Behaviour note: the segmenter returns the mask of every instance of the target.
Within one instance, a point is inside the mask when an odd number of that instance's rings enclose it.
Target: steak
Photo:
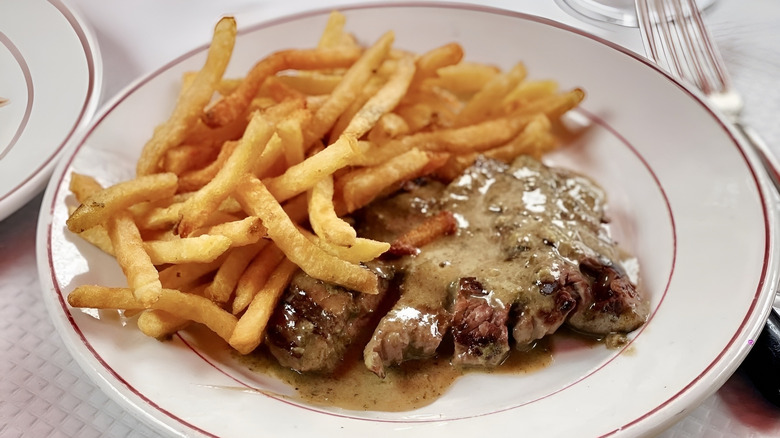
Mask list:
[[[495,366],[503,362],[510,352],[509,339],[507,325],[510,307],[502,304],[491,303],[490,294],[476,278],[461,278],[458,283],[458,291],[453,313],[452,330],[454,345],[454,352],[452,360],[454,364],[470,366]]]
[[[645,323],[648,308],[636,290],[636,279],[627,274],[624,265],[635,261],[619,250],[610,237],[605,213],[606,195],[591,179],[567,170],[549,167],[530,157],[519,157],[511,165],[482,158],[448,185],[426,179],[407,184],[398,194],[375,202],[352,216],[360,236],[391,242],[430,217],[446,210],[457,221],[456,233],[441,236],[408,255],[383,260],[376,270],[385,273],[385,284],[397,285],[398,299],[376,325],[362,353],[366,367],[382,378],[389,368],[409,360],[435,357],[449,330],[454,345],[453,364],[463,366],[496,366],[503,362],[513,348],[531,349],[535,342],[566,325],[583,332],[599,335],[630,332]],[[268,333],[269,348],[281,363],[300,371],[330,371],[336,368],[357,333],[369,329],[383,296],[372,297],[314,280],[302,274],[297,275],[273,316]]]
[[[566,323],[579,330],[596,334],[631,331],[643,323],[647,314],[634,285],[619,266],[625,257],[610,238],[605,217],[606,194],[594,182],[574,172],[548,167],[530,157],[519,157],[511,166],[494,160],[480,159],[427,203],[430,215],[441,209],[451,212],[459,224],[455,235],[441,237],[423,248],[416,256],[408,257],[397,263],[398,270],[405,273],[399,301],[381,321],[364,351],[365,365],[379,376],[385,375],[385,368],[409,360],[434,356],[446,329],[451,328],[455,345],[454,364],[468,366],[493,366],[501,363],[509,353],[511,341],[519,349],[531,348],[536,340],[553,333]]]
[[[298,271],[294,276],[291,283],[271,317],[267,330],[266,344],[269,350],[279,363],[300,372],[315,372],[330,373],[337,369],[349,347],[365,331],[387,290],[387,280],[380,281],[380,293],[376,295],[360,293],[314,279],[302,271]]]

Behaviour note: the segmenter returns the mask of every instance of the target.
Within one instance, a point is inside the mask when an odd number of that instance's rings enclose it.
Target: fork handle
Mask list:
[[[759,391],[766,399],[777,406],[780,406],[780,315],[773,308],[761,334],[742,365],[743,370]]]

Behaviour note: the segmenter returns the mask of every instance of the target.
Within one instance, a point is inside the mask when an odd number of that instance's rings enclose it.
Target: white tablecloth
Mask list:
[[[111,400],[94,385],[71,357],[51,324],[41,299],[35,259],[35,226],[42,196],[38,196],[0,224],[0,437],[93,436],[131,437],[155,436],[155,432]],[[72,0],[70,4],[80,12],[95,33],[103,55],[104,75],[103,103],[136,78],[156,68],[190,48],[207,41],[216,17],[224,13],[234,13],[246,20],[257,20],[267,15],[325,5],[315,0],[262,1],[236,0],[217,2],[185,0],[136,0],[125,2],[98,0]],[[738,89],[744,94],[747,120],[780,156],[780,86],[780,3],[776,0],[720,0],[705,16],[728,63]],[[723,387],[689,415],[664,433],[663,437],[761,437],[780,436],[780,410],[764,401],[741,372],[737,372]],[[622,43],[635,50],[641,49],[637,30],[592,22],[582,22],[563,11],[551,0],[487,1],[494,6],[531,12],[557,19]]]

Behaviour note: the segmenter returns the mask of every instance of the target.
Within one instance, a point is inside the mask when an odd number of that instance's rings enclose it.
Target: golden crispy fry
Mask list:
[[[216,225],[206,228],[204,234],[224,236],[229,239],[231,243],[231,247],[236,247],[254,244],[264,237],[266,233],[266,229],[259,218],[251,216],[240,220],[228,221],[223,221]]]
[[[300,163],[287,169],[283,175],[263,181],[267,188],[280,203],[312,188],[321,178],[334,172],[350,164],[360,152],[354,137],[342,136],[334,143],[323,150]]]
[[[117,213],[107,221],[106,228],[111,241],[115,256],[127,279],[129,287],[133,290],[134,297],[147,307],[154,303],[159,297],[162,287],[158,272],[145,250],[139,231],[128,212],[122,211]]]
[[[209,102],[229,62],[235,41],[236,29],[236,21],[231,17],[224,17],[216,25],[211,45],[208,52],[206,63],[180,97],[169,119],[155,130],[154,134],[144,147],[136,167],[137,175],[146,175],[158,172],[160,167],[160,162],[167,150],[180,144],[186,137],[188,129],[195,125],[203,109]]]
[[[364,105],[378,92],[385,83],[385,79],[379,76],[377,71],[362,88],[360,92],[344,110],[333,125],[328,134],[328,140],[337,138],[343,134],[347,126]],[[391,62],[395,65],[394,60],[385,60],[385,64]]]
[[[129,288],[109,288],[104,286],[90,285],[83,285],[76,288],[68,294],[67,300],[70,305],[74,307],[101,309],[143,309],[147,308],[137,299]]]
[[[381,117],[394,109],[405,95],[415,71],[415,67],[413,59],[409,56],[405,56],[398,60],[396,69],[385,85],[375,93],[357,113],[351,120],[349,124],[345,129],[343,135],[351,136],[355,138],[360,138],[374,126]]]
[[[204,324],[221,337],[226,340],[230,337],[237,321],[235,317],[204,297],[194,294],[183,293],[177,290],[167,289],[161,289],[158,299],[152,304],[151,308],[164,311],[172,315]],[[128,309],[142,309],[150,307],[136,298],[132,290],[127,288],[112,288],[97,286],[80,286],[69,294],[68,300],[71,305],[78,307]],[[111,306],[112,301],[117,304]]]
[[[410,88],[418,88],[425,79],[436,77],[439,70],[445,67],[457,64],[461,61],[464,55],[461,45],[457,43],[449,43],[433,49],[421,55],[416,62],[416,71]]]
[[[410,133],[410,127],[402,117],[395,113],[387,113],[382,116],[368,134],[367,138],[369,142],[374,143],[381,144],[398,137]]]
[[[162,310],[154,309],[147,309],[141,312],[137,320],[137,324],[140,331],[147,336],[159,339],[164,339],[185,328],[193,321],[177,316]]]
[[[201,188],[214,178],[227,161],[230,156],[235,150],[239,143],[238,141],[226,141],[223,145],[215,159],[204,167],[181,174],[179,180],[179,192],[190,192],[195,191]]]
[[[306,130],[304,139],[306,146],[314,141],[323,137],[333,125],[341,114],[358,95],[371,76],[373,71],[377,69],[387,55],[394,40],[393,32],[387,32],[356,61],[344,75],[343,79],[330,95],[326,101],[316,112]]]
[[[376,165],[413,148],[432,151],[444,151],[456,154],[461,154],[484,151],[501,145],[513,138],[532,120],[540,113],[552,118],[558,117],[581,102],[585,95],[579,88],[568,92],[538,100],[519,108],[508,116],[490,120],[465,127],[418,133],[390,141],[382,145],[376,145],[361,155],[356,164],[369,165]]]
[[[436,170],[436,176],[445,181],[451,181],[459,175],[467,168],[473,164],[479,155],[482,155],[509,163],[521,154],[527,154],[539,158],[544,153],[554,148],[556,143],[554,136],[550,131],[551,123],[545,115],[541,114],[534,117],[516,138],[505,144],[481,153],[469,153],[461,155],[452,155],[444,166]]]
[[[441,211],[440,213],[427,219],[421,224],[405,233],[393,242],[390,247],[389,253],[399,256],[406,255],[414,255],[419,252],[419,248],[433,241],[442,236],[455,233],[457,229],[457,222],[453,214],[448,211]]]
[[[287,167],[295,165],[303,161],[305,157],[305,148],[302,130],[302,126],[307,122],[310,116],[310,112],[304,109],[300,109],[290,114],[289,117],[276,124],[277,133],[282,143],[282,149],[284,152]]]
[[[76,199],[80,203],[84,203],[91,196],[98,192],[102,191],[103,187],[91,176],[80,174],[76,172],[72,172],[69,186],[69,190],[73,193]]]
[[[165,154],[163,160],[162,171],[174,173],[181,176],[185,172],[204,167],[214,160],[219,155],[219,149],[215,148],[210,145],[196,144],[184,144],[171,148]]]
[[[523,64],[519,63],[507,73],[498,75],[490,81],[471,98],[456,116],[455,126],[463,126],[473,124],[489,119],[498,114],[502,108],[502,102],[505,96],[519,84],[526,77],[526,70]]]
[[[214,178],[193,196],[185,201],[181,211],[182,218],[178,225],[178,232],[181,236],[185,237],[204,224],[208,218],[230,194],[240,179],[252,169],[266,144],[273,134],[273,129],[259,113],[255,113],[244,135],[236,148]]]
[[[353,244],[349,246],[343,246],[334,244],[323,239],[302,228],[298,228],[300,232],[325,252],[346,261],[357,264],[373,260],[377,258],[390,249],[390,244],[385,242],[362,238],[356,238]]]
[[[342,42],[346,18],[340,11],[332,11],[329,15],[328,20],[319,40],[317,47],[320,48],[327,48],[338,47]]]
[[[237,197],[239,201],[249,213],[262,219],[264,224],[268,229],[268,235],[287,257],[312,277],[328,282],[335,283],[350,289],[366,293],[378,293],[378,280],[375,274],[359,266],[337,258],[326,253],[308,240],[298,229],[273,196],[266,188],[260,180],[250,176],[244,179],[237,189]]]
[[[245,310],[257,292],[264,286],[272,272],[285,257],[283,252],[274,244],[270,243],[263,248],[254,258],[243,272],[236,285],[235,294],[232,305],[232,314],[238,314]]]
[[[443,67],[437,70],[437,77],[432,78],[425,80],[425,84],[445,89],[461,96],[467,96],[477,92],[481,89],[494,77],[500,73],[500,69],[494,66],[470,62],[462,62],[457,64]]]
[[[81,238],[108,254],[113,256],[114,254],[113,246],[106,230],[102,225],[97,225],[78,234]]]
[[[200,236],[169,240],[145,241],[143,247],[154,265],[192,263],[207,263],[213,261],[226,251],[230,247],[232,242],[229,238],[219,235],[202,235]]]
[[[327,241],[337,245],[348,246],[354,244],[357,237],[357,233],[351,225],[337,216],[333,202],[334,190],[334,183],[331,175],[326,175],[309,191],[308,202],[309,221],[316,235]]]
[[[95,193],[90,196],[71,214],[66,223],[70,231],[78,233],[97,225],[104,223],[114,214],[135,204],[156,200],[171,196],[175,193],[177,186],[177,177],[170,173],[151,175],[120,183]]]
[[[253,298],[246,311],[238,321],[229,340],[230,345],[241,354],[248,354],[260,345],[264,337],[267,324],[273,310],[281,295],[289,283],[298,266],[288,260],[283,260],[264,286]]]
[[[446,162],[448,156],[445,154],[425,152],[415,148],[389,159],[385,162],[374,167],[360,168],[342,176],[337,181],[337,186],[341,195],[341,203],[336,212],[343,213],[352,212],[366,205],[375,199],[399,187],[401,183],[432,172]]]
[[[159,277],[163,287],[168,289],[187,290],[193,288],[198,284],[202,283],[203,278],[216,271],[225,259],[224,255],[211,262],[207,263],[189,263],[172,265],[164,269],[159,272]]]
[[[298,91],[307,95],[327,95],[333,92],[338,85],[343,79],[343,74],[301,71],[298,71],[293,74],[286,74],[278,76],[279,81]]]
[[[505,95],[502,101],[502,105],[505,111],[509,112],[513,109],[539,99],[554,95],[558,92],[558,82],[550,80],[537,80],[535,81],[524,81],[518,84],[515,88]]]
[[[355,48],[342,46],[335,48],[300,50],[288,50],[274,53],[258,62],[247,75],[235,91],[219,100],[204,112],[202,119],[209,126],[215,127],[226,125],[238,118],[247,108],[266,78],[281,71],[291,69],[310,70],[345,67],[350,66],[360,55],[360,50]]]
[[[262,241],[256,244],[241,247],[233,249],[227,256],[217,271],[213,280],[205,290],[205,296],[217,303],[221,305],[227,303],[235,288],[238,282],[240,277],[252,260],[268,243],[268,241]]]

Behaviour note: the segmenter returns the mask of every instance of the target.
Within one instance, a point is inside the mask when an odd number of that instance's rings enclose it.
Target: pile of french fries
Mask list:
[[[115,257],[127,278],[126,289],[84,284],[69,292],[68,301],[74,307],[122,310],[127,317],[135,317],[142,333],[162,339],[194,322],[204,324],[242,355],[261,345],[270,315],[295,271],[302,268],[309,276],[364,293],[378,293],[378,277],[362,264],[386,253],[391,243],[360,238],[346,217],[376,199],[396,191],[404,182],[423,176],[451,180],[482,155],[508,162],[520,154],[541,155],[557,146],[551,123],[581,102],[585,94],[579,89],[562,92],[553,80],[528,80],[522,63],[505,72],[493,66],[466,62],[461,47],[453,42],[419,55],[393,47],[394,34],[388,31],[370,46],[363,47],[345,28],[345,15],[333,11],[315,48],[278,51],[260,60],[242,79],[223,78],[236,40],[236,21],[229,16],[218,21],[203,68],[184,75],[177,102],[170,118],[155,129],[137,161],[136,178],[104,188],[90,176],[73,173],[69,189],[80,204],[67,219],[67,229]],[[417,241],[406,239],[401,246],[407,249],[432,238],[423,232]]]

